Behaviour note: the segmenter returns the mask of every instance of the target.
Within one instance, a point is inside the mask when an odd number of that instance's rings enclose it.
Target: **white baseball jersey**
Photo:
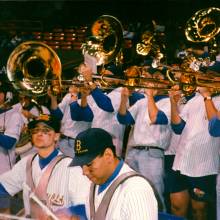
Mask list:
[[[105,130],[111,134],[113,138],[114,143],[120,148],[122,147],[123,139],[124,132],[125,126],[119,123],[117,119],[117,111],[119,107],[121,98],[121,89],[123,88],[117,88],[111,92],[107,95],[111,100],[113,108],[114,108],[114,112],[107,112],[98,107],[94,100],[90,98],[88,100],[89,105],[91,108],[93,112],[94,116],[91,127],[96,128],[101,128]]]
[[[188,176],[197,177],[209,175],[216,174],[218,173],[219,163],[219,158],[220,138],[213,137],[209,134],[208,127],[208,121],[205,106],[204,99],[200,94],[196,94],[196,96],[188,101],[185,105],[181,112],[180,116],[186,123],[181,135],[179,142],[179,147],[174,160],[173,169],[176,170],[180,170],[181,173]],[[215,96],[217,97],[213,97],[213,101],[217,109],[220,109],[220,96]]]
[[[178,149],[178,148],[180,145],[179,146],[180,135],[174,133],[174,131],[171,131],[170,145],[169,146],[165,151],[165,155],[175,155],[175,154]],[[181,112],[185,105],[183,104],[179,104],[178,107],[178,111]]]
[[[85,204],[87,197],[89,193],[90,182],[87,177],[83,176],[81,167],[69,167],[70,162],[72,161],[71,158],[64,158],[54,167],[53,171],[49,180],[47,191],[48,196],[52,211],[55,211],[61,208],[67,207],[72,205]],[[30,213],[29,194],[23,186],[26,181],[26,167],[27,161],[29,157],[25,157],[17,163],[15,165],[11,171],[7,172],[0,176],[0,181],[9,194],[13,196],[20,191],[23,190],[23,195],[26,215]],[[35,185],[38,184],[41,177],[47,167],[41,169],[39,165],[39,158],[37,155],[32,162],[32,174],[33,180]],[[59,203],[56,202],[59,201]]]
[[[23,121],[19,113],[14,110],[15,109],[12,109],[0,114],[0,129],[2,134],[15,138],[17,140],[18,140],[23,126]],[[0,170],[0,174],[1,174],[11,169],[12,167],[15,163],[16,158],[15,153],[15,148],[13,147],[12,149],[8,150],[7,150],[0,146],[0,159],[1,163]]]
[[[133,106],[128,109],[135,121],[135,123],[131,130],[129,137],[128,144],[128,148],[134,146],[156,146],[165,149],[169,146],[170,137],[171,133],[171,129],[169,124],[170,118],[170,103],[169,98],[164,98],[156,102],[156,104],[159,110],[163,111],[166,115],[168,119],[168,125],[151,124],[151,121],[149,117],[148,110],[148,102],[147,97],[137,101]]]
[[[147,220],[158,220],[158,212],[157,201],[155,197],[154,193],[150,185],[144,178],[135,176],[128,179],[118,186],[112,197],[111,201],[109,205],[105,220]],[[98,187],[96,187],[94,200],[95,210],[99,207],[103,197],[108,189],[112,185],[110,184],[104,191],[98,194]],[[133,170],[126,164],[124,164],[121,169],[119,173],[115,178],[124,173],[128,172]],[[86,208],[87,212],[87,216],[90,216],[89,205],[89,201],[87,201]]]
[[[69,93],[65,95],[61,102],[58,106],[63,114],[63,117],[61,123],[61,133],[65,135],[66,136],[74,138],[81,132],[91,127],[91,123],[90,122],[80,121],[73,121],[71,117],[70,108],[70,103],[72,102],[70,93]],[[80,103],[80,100],[77,101]]]

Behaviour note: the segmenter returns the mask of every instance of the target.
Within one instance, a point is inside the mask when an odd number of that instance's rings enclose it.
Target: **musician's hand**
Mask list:
[[[145,94],[149,97],[154,97],[156,94],[157,96],[158,90],[152,89],[145,89],[144,93],[145,91]]]
[[[170,100],[172,103],[176,103],[177,104],[180,100],[182,97],[182,93],[179,89],[179,85],[174,85],[171,89],[168,94],[169,94]]]
[[[211,96],[211,91],[206,87],[197,87],[197,91],[204,97]]]
[[[48,87],[47,93],[48,97],[50,97],[52,99],[57,99],[57,97],[53,92],[51,88],[52,87]]]
[[[91,90],[90,88],[86,86],[87,87],[82,87],[80,88],[80,92],[82,97],[87,97],[89,94],[90,96]]]
[[[130,92],[128,88],[124,87],[123,87],[121,91],[121,97],[122,99],[126,99],[130,96]]]
[[[69,87],[69,93],[73,93],[77,94],[79,92],[79,88],[74,85],[73,85]]]
[[[148,87],[150,87],[144,90],[145,94],[149,97],[154,97],[156,94],[157,96],[158,90],[154,89],[150,89],[156,86],[154,85],[156,84],[149,82],[145,85]]]

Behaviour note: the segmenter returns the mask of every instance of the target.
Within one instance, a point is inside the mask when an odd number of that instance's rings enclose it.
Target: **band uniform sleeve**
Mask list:
[[[70,105],[70,111],[72,120],[77,121],[83,121],[90,122],[92,121],[94,116],[92,111],[89,105],[85,106],[87,107],[82,107],[76,102],[72,102]]]
[[[95,88],[91,93],[92,96],[96,103],[98,107],[105,111],[110,112],[114,112],[114,109],[110,98],[102,92],[99,88]]]
[[[159,110],[157,116],[155,124],[166,125],[168,124],[168,119],[166,115],[163,111]]]
[[[53,110],[51,109],[50,111],[51,115],[55,116],[56,117],[60,120],[62,120],[63,116],[63,114],[60,108],[58,106],[58,108]]]
[[[2,197],[10,195],[1,183],[0,184],[0,197]]]
[[[131,125],[135,124],[135,120],[134,119],[129,111],[127,111],[125,115],[120,115],[118,112],[117,116],[117,120],[118,118],[119,123],[126,125]]]
[[[0,175],[0,182],[7,192],[12,196],[21,191],[22,191],[23,187],[23,183],[25,182],[26,176],[26,169],[27,157],[25,157],[19,161],[14,165],[12,169]]]
[[[8,150],[12,149],[12,148],[16,142],[16,139],[12,137],[2,134],[0,134],[0,147],[5,148],[3,149]]]
[[[181,121],[179,124],[175,124],[171,123],[171,127],[175,134],[181,134],[185,126],[186,123],[182,118]]]
[[[220,137],[220,120],[217,116],[210,119],[212,120],[209,120],[209,124],[208,131],[209,129],[209,134],[214,137]]]

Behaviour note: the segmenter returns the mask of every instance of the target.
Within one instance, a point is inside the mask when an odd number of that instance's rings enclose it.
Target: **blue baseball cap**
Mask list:
[[[75,149],[75,156],[72,161],[70,165],[71,166],[82,166],[88,164],[93,160],[107,148],[110,147],[114,146],[112,141],[112,137],[108,132],[103,129],[99,128],[90,128],[78,134],[75,140],[74,151]]]

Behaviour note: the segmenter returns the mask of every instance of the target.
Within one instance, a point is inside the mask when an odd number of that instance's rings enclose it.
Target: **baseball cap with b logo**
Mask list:
[[[72,161],[70,165],[71,166],[82,166],[88,164],[107,148],[113,146],[112,137],[108,132],[100,128],[90,128],[78,134],[75,140],[74,151],[75,149],[75,156]]]

